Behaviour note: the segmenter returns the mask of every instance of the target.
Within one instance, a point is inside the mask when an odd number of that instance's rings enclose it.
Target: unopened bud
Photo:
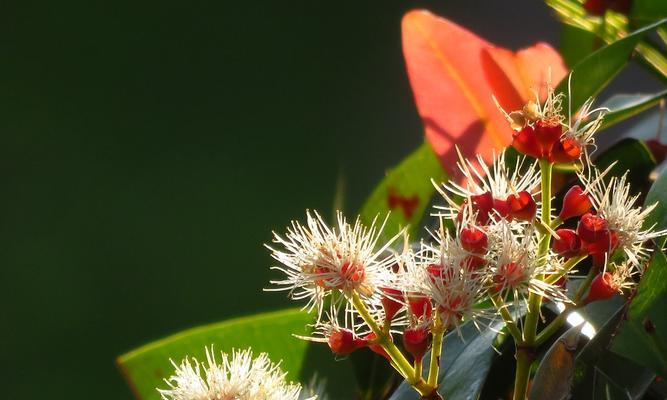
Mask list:
[[[459,237],[463,248],[471,253],[478,254],[482,254],[486,252],[488,245],[488,238],[485,232],[478,228],[473,226],[464,228],[460,232]]]
[[[595,301],[609,299],[618,292],[619,288],[614,283],[612,274],[608,272],[602,272],[593,278],[588,294],[584,302],[586,304]]]
[[[335,329],[330,335],[328,339],[328,344],[331,350],[334,354],[343,356],[348,355],[359,348],[366,346],[366,341],[362,339],[356,338],[352,331],[345,329]]]
[[[427,328],[418,326],[413,328],[406,328],[403,334],[403,346],[405,350],[413,356],[415,360],[421,360],[428,349],[429,345],[429,332]]]
[[[532,195],[527,191],[522,191],[514,195],[515,194],[510,194],[507,199],[510,209],[510,213],[513,218],[524,221],[532,221],[536,215],[537,205]]]
[[[564,197],[562,207],[559,214],[559,218],[564,221],[569,218],[582,215],[587,212],[592,208],[592,204],[588,194],[585,194],[583,190],[578,184],[570,188]]]
[[[568,258],[576,256],[582,253],[582,245],[578,235],[574,230],[561,228],[555,231],[559,239],[554,238],[552,245],[552,249],[558,254],[564,257]]]

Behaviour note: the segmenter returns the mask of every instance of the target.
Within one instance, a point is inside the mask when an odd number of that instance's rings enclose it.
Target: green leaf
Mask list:
[[[667,3],[663,0],[633,0],[630,16],[631,20],[636,24],[641,25],[658,20],[659,19],[667,17]]]
[[[601,105],[605,107],[610,110],[605,116],[601,130],[604,129],[644,111],[656,105],[667,96],[667,90],[652,94],[637,94],[633,95],[625,94],[616,95],[610,98]]]
[[[621,176],[627,172],[628,176],[628,180],[631,184],[632,192],[637,193],[644,189],[644,184],[648,182],[649,176],[656,164],[652,154],[644,142],[630,138],[626,138],[617,143],[594,160],[598,168],[604,170],[613,163],[617,163],[611,169],[608,176]]]
[[[409,225],[409,231],[412,235],[417,231],[424,212],[429,204],[435,190],[430,179],[440,182],[446,180],[446,175],[437,157],[428,144],[424,143],[392,170],[388,171],[385,178],[373,191],[362,207],[360,214],[363,222],[369,223],[378,215],[382,217],[391,211],[385,229],[385,236],[390,237],[397,233],[401,228]]]
[[[600,41],[594,33],[578,27],[567,24],[563,24],[560,39],[560,52],[564,59],[565,63],[569,66],[575,65],[583,59],[593,51],[595,47],[600,45]]]
[[[325,377],[331,379],[328,372],[343,373],[347,382],[354,383],[354,378],[343,363],[339,363],[337,368],[332,368],[330,351],[322,357],[310,347],[323,345],[314,344],[295,338],[292,333],[306,334],[305,325],[312,322],[312,316],[297,309],[285,310],[236,319],[190,329],[148,344],[119,357],[117,363],[127,381],[132,388],[137,398],[143,400],[160,400],[156,387],[166,388],[164,379],[171,375],[174,369],[169,359],[178,362],[188,355],[205,361],[204,347],[213,345],[215,350],[228,352],[234,349],[252,348],[255,355],[265,351],[274,362],[282,361],[281,367],[292,381],[309,381],[315,372],[319,378]],[[351,395],[355,385],[351,384],[344,388],[345,392],[342,396]],[[318,360],[313,360],[313,355],[317,355]],[[334,389],[333,385],[329,385],[328,389]]]
[[[484,328],[480,333],[472,323],[464,324],[461,328],[460,336],[456,331],[448,333],[443,343],[439,381],[441,385],[438,391],[445,399],[478,399],[492,364],[496,356],[493,344],[499,331],[505,324],[501,321],[497,321]],[[414,400],[419,399],[418,394],[408,385],[404,381],[389,399],[391,400]],[[430,360],[428,356],[423,360],[426,367]]]
[[[667,169],[662,172],[647,194],[645,202],[645,207],[656,204],[654,209],[645,220],[644,225],[645,228],[649,228],[653,226],[656,231],[667,229]],[[656,247],[664,247],[667,241],[667,237],[664,236],[657,240],[658,246]]]
[[[623,69],[643,35],[652,30],[667,23],[667,20],[662,20],[630,33],[624,37],[592,53],[574,66],[572,70],[570,100],[573,113],[580,108],[589,97],[593,97],[598,93]],[[558,92],[568,94],[568,80],[564,79],[555,90]]]
[[[613,351],[653,370],[658,374],[663,376],[667,375],[667,311],[665,307],[667,303],[667,259],[663,252],[656,252],[639,286],[635,299],[631,304],[628,314],[628,320],[613,343]],[[645,324],[650,321],[654,328],[649,330]]]
[[[581,325],[576,327],[572,327],[557,339],[543,358],[539,366],[532,383],[529,395],[529,400],[538,400],[563,399],[569,397],[570,387],[574,373],[575,357],[579,347],[580,339]]]

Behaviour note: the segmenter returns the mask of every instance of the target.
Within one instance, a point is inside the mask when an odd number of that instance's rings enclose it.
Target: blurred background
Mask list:
[[[542,39],[557,45],[559,26],[546,7],[539,1],[445,1],[234,2],[212,1],[180,2],[163,0],[137,2],[121,1],[3,2],[0,8],[0,164],[1,207],[0,238],[1,301],[0,358],[3,365],[3,399],[128,399],[132,397],[113,363],[116,356],[142,344],[189,327],[290,305],[283,293],[261,293],[270,278],[270,258],[261,244],[269,241],[271,229],[282,230],[292,218],[302,218],[306,207],[330,214],[338,179],[345,183],[345,209],[354,213],[386,170],[421,143],[422,131],[404,68],[400,43],[400,19],[409,8],[427,8],[462,24],[497,44],[516,49]],[[630,84],[635,91],[650,85],[639,72]]]

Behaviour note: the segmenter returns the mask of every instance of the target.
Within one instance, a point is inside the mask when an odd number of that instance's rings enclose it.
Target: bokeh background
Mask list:
[[[338,181],[345,185],[345,209],[354,212],[387,169],[420,144],[422,131],[405,73],[400,44],[400,18],[405,11],[422,6],[461,23],[497,44],[516,49],[540,39],[557,44],[559,27],[540,1],[341,1],[333,2],[119,1],[2,2],[0,6],[0,271],[0,348],[3,399],[130,399],[131,395],[114,365],[114,357],[146,342],[197,325],[289,305],[283,293],[261,293],[270,278],[270,259],[263,247],[273,229],[283,229],[291,218],[301,218],[306,207],[330,213]]]

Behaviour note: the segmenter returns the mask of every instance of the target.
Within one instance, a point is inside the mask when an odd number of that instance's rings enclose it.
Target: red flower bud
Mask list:
[[[592,204],[590,198],[578,184],[570,188],[566,193],[563,199],[562,207],[559,214],[559,218],[564,221],[571,217],[582,215],[592,208]]]
[[[334,354],[343,356],[351,353],[359,348],[366,346],[366,340],[355,338],[353,333],[349,330],[345,329],[337,329],[332,332],[328,339],[328,345]]]
[[[413,315],[419,317],[426,316],[430,316],[432,310],[432,306],[430,300],[426,297],[417,295],[415,296],[410,296],[408,299],[408,304]]]
[[[531,194],[526,191],[522,191],[514,195],[515,194],[510,194],[507,199],[512,217],[518,220],[528,221],[532,221],[536,215],[537,205]]]
[[[395,299],[401,298],[402,294],[400,290],[389,288],[382,288],[383,295],[381,300],[385,314],[385,321],[390,322],[402,307],[402,304]]]
[[[535,136],[534,128],[530,126],[526,126],[520,131],[513,133],[513,137],[512,146],[520,153],[536,158],[542,157],[543,153],[542,148],[539,142]]]
[[[606,219],[589,212],[582,215],[577,227],[577,233],[579,236],[586,244],[595,243],[601,240],[608,240],[609,234],[608,224]]]
[[[549,158],[551,162],[558,163],[570,163],[576,161],[580,158],[582,152],[582,148],[580,144],[571,138],[565,138],[560,141],[556,142],[551,149]]]
[[[403,334],[403,346],[405,350],[413,356],[415,360],[421,360],[428,349],[429,345],[429,331],[424,327],[415,327],[413,328],[406,328]]]
[[[377,354],[382,356],[391,362],[391,357],[386,352],[383,347],[377,344],[372,343],[377,337],[377,335],[373,332],[371,332],[362,339],[367,343],[367,346],[369,349]]]
[[[459,236],[461,243],[462,247],[466,250],[472,253],[480,254],[484,253],[487,249],[488,245],[488,238],[485,232],[478,228],[473,226],[464,228],[460,232]]]
[[[582,244],[576,232],[571,229],[558,229],[555,233],[559,236],[559,240],[554,238],[552,245],[552,249],[558,254],[564,257],[568,258],[576,256],[582,253]]]
[[[608,271],[603,273],[599,273],[596,277],[593,278],[587,297],[584,301],[585,304],[589,303],[593,301],[604,300],[608,299],[618,292],[619,288],[613,281],[613,277]]]

